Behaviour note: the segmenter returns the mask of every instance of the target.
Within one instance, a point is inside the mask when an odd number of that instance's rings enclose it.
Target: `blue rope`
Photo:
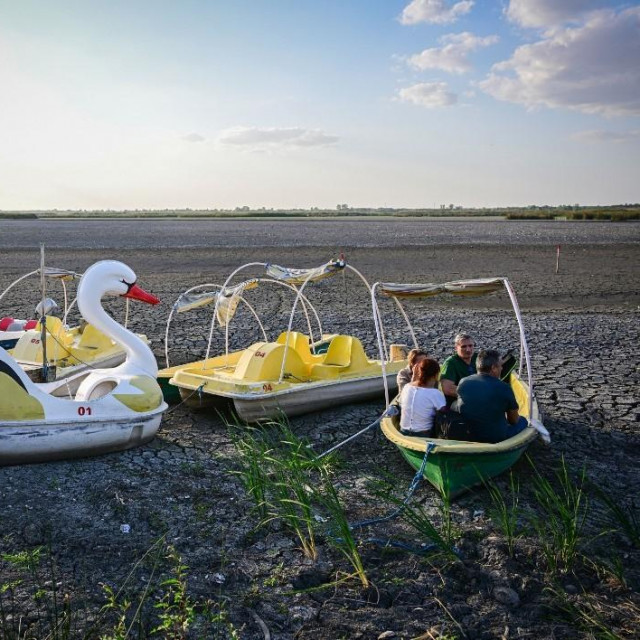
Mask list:
[[[388,521],[397,517],[404,511],[424,476],[424,472],[429,454],[436,446],[432,441],[426,444],[425,454],[419,469],[414,476],[406,496],[401,505],[396,509],[387,515],[377,518],[361,521],[348,526],[351,531],[375,524]],[[393,547],[405,550],[415,554],[421,555],[430,553],[433,551],[442,548],[437,543],[433,543],[416,547],[407,543],[389,538],[384,539],[372,537],[364,540],[366,542],[378,545],[384,547]],[[459,549],[454,546],[451,551],[460,558],[462,555]],[[337,540],[342,539],[333,537]]]
[[[384,516],[358,522],[349,526],[351,530],[365,527],[370,525],[388,521],[397,517],[403,512],[421,481],[423,476],[429,454],[436,446],[433,442],[428,442],[426,446],[425,454],[420,467],[416,473],[412,481],[407,494],[401,505],[396,509],[390,513]]]

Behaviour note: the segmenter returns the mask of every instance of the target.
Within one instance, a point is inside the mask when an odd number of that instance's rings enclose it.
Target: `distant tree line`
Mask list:
[[[498,207],[468,208],[453,204],[441,205],[437,208],[404,208],[382,207],[377,208],[353,207],[346,204],[338,204],[335,209],[312,207],[308,209],[296,208],[292,209],[254,208],[243,206],[232,209],[186,209],[76,210],[46,210],[0,211],[0,218],[7,219],[68,218],[113,218],[118,217],[133,218],[276,218],[313,217],[363,217],[377,216],[408,217],[497,216],[512,220],[544,220],[557,219],[580,220],[601,220],[620,221],[640,219],[640,203],[600,206],[562,205],[561,206],[533,205],[525,207]]]

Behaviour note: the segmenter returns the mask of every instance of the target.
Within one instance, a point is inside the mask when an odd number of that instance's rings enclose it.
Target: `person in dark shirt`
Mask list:
[[[463,378],[476,373],[476,355],[474,352],[474,343],[473,339],[469,334],[463,333],[458,333],[455,337],[454,343],[456,353],[446,359],[442,365],[440,381],[442,391],[447,399],[448,406],[450,406],[457,397],[457,386]]]
[[[457,388],[458,399],[453,403],[451,409],[460,413],[468,424],[470,432],[469,440],[476,442],[497,443],[516,435],[528,426],[528,421],[519,415],[519,408],[513,391],[510,386],[500,380],[502,364],[499,352],[494,350],[481,350],[477,356],[477,365],[479,373],[463,378]]]

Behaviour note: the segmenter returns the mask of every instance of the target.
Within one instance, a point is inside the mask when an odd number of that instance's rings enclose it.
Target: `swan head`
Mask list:
[[[136,275],[134,271],[122,262],[110,260],[105,260],[96,263],[86,270],[81,280],[78,291],[78,298],[81,299],[83,292],[99,293],[99,297],[109,294],[138,300],[154,305],[160,303],[159,299],[144,290],[136,284]]]

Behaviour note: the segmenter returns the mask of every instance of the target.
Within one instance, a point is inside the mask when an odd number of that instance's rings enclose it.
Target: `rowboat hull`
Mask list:
[[[148,413],[143,416],[101,421],[55,421],[27,423],[23,422],[0,422],[0,466],[49,461],[92,456],[125,450],[145,444],[156,436],[166,404],[156,411]]]
[[[484,482],[489,479],[502,473],[514,465],[526,450],[530,443],[529,437],[525,443],[503,452],[488,452],[484,454],[444,453],[434,450],[429,455],[423,476],[444,495],[453,498]],[[424,455],[412,450],[399,446],[400,451],[409,464],[416,470],[420,468]],[[527,429],[533,437],[537,437],[537,432],[533,429]]]
[[[453,498],[486,481],[502,473],[514,465],[539,434],[534,428],[528,427],[517,435],[502,442],[494,444],[467,442],[434,438],[422,438],[403,436],[399,431],[399,416],[385,417],[381,423],[381,428],[385,436],[396,445],[407,462],[416,470],[420,469],[425,455],[427,443],[433,443],[435,446],[428,455],[423,476],[446,497]],[[526,417],[528,397],[527,385],[512,373],[511,383],[521,408],[520,414]],[[538,406],[533,402],[533,418],[539,419]]]

